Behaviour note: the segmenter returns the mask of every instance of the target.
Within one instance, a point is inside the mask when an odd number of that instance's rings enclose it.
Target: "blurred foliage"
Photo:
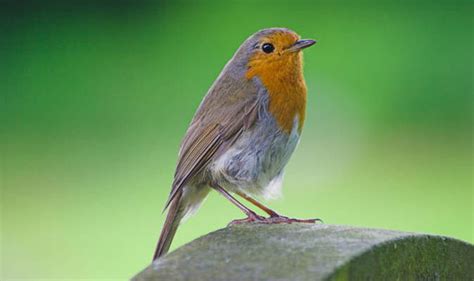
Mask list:
[[[2,2],[0,10],[0,85],[1,205],[1,280],[10,280],[15,278],[126,279],[149,263],[163,219],[161,211],[170,187],[179,143],[198,104],[224,65],[244,39],[261,28],[276,26],[290,27],[304,37],[318,39],[317,45],[305,51],[305,74],[309,90],[308,117],[302,140],[287,169],[283,198],[268,204],[286,215],[323,218],[326,223],[345,224],[441,234],[473,242],[472,123],[473,57],[472,26],[473,2],[451,1],[363,2],[296,1],[166,2],[136,1]],[[199,212],[179,229],[173,248],[225,225],[242,214],[218,195],[212,194]]]

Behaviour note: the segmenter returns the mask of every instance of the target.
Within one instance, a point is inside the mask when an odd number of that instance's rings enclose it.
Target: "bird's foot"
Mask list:
[[[246,218],[242,219],[237,219],[232,221],[228,224],[229,226],[234,225],[236,225],[248,223],[265,223],[263,222],[267,219],[265,217],[261,216],[254,214],[256,215],[251,215]]]
[[[271,217],[266,218],[258,215],[252,216],[250,216],[244,219],[240,219],[234,220],[229,223],[229,227],[231,225],[235,225],[247,223],[266,224],[280,224],[303,223],[309,223],[314,224],[312,223],[322,222],[322,220],[317,218],[313,219],[303,219],[291,218],[284,216],[279,215],[275,213],[270,216]]]
[[[322,220],[318,218],[312,219],[303,219],[291,218],[284,216],[276,214],[266,218],[264,223],[271,224],[282,224],[301,223],[310,223],[312,224],[318,222],[322,222]]]

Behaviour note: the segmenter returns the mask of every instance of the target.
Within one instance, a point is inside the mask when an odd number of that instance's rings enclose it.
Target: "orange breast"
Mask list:
[[[294,120],[297,115],[299,119],[298,128],[299,133],[301,133],[305,118],[306,98],[306,87],[302,71],[301,59],[301,54],[297,54],[291,56],[265,63],[260,63],[253,65],[251,61],[249,64],[249,69],[246,74],[248,80],[256,76],[258,76],[267,90],[269,95],[269,112],[273,115],[281,129],[285,132],[289,134],[293,128]]]

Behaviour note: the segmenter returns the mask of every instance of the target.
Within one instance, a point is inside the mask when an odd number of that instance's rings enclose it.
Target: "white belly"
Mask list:
[[[299,140],[298,125],[298,118],[295,118],[292,131],[289,135],[281,132],[278,128],[275,121],[259,122],[252,131],[245,132],[228,151],[223,154],[215,161],[211,167],[211,172],[213,179],[223,187],[230,191],[240,191],[249,194],[268,198],[277,197],[280,193],[283,177],[283,170],[295,148]]]

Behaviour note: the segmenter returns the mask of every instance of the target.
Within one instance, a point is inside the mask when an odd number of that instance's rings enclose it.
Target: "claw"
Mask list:
[[[243,219],[239,219],[231,221],[228,225],[235,225],[247,223],[268,224],[280,224],[303,223],[312,223],[323,222],[322,220],[317,218],[313,219],[305,219],[287,218],[289,217],[279,215],[275,213],[275,215],[273,215],[267,218],[257,215],[248,217]]]
[[[255,214],[256,215],[249,216],[246,218],[242,219],[238,219],[231,221],[228,225],[228,226],[241,224],[248,223],[265,223],[263,222],[267,219],[266,218]]]
[[[317,218],[313,219],[305,219],[289,218],[285,216],[277,215],[279,216],[272,216],[266,219],[267,222],[264,223],[273,224],[281,224],[285,223],[289,224],[294,223],[311,223],[322,222],[322,220]]]

